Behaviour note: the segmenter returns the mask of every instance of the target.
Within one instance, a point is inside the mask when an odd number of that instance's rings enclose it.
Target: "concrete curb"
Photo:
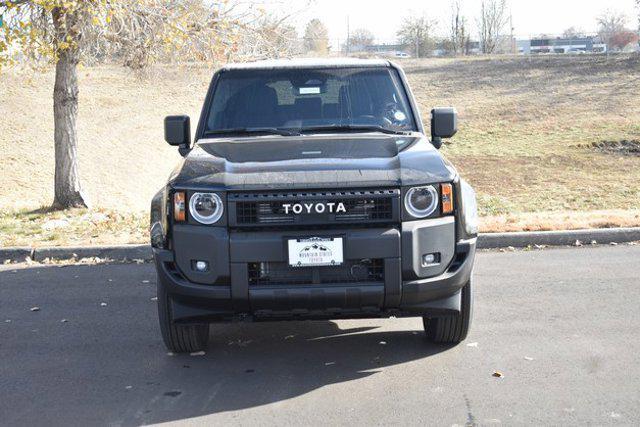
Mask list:
[[[520,248],[531,246],[558,246],[575,245],[577,240],[586,245],[595,240],[598,244],[623,243],[627,242],[640,241],[640,227],[631,228],[592,229],[580,230],[531,232],[495,233],[481,234],[478,239],[478,249],[491,249],[511,247]],[[0,248],[0,263],[11,262],[22,262],[28,259],[41,263],[44,259],[66,260],[74,258],[78,259],[95,257],[117,261],[130,260],[152,260],[152,251],[150,245],[114,245],[112,246],[63,247],[36,248],[18,247]]]
[[[111,245],[109,246],[64,247],[32,248],[0,248],[0,263],[4,263],[8,260],[12,262],[23,262],[28,259],[37,262],[41,262],[46,259],[59,260],[63,260],[89,258],[95,257],[117,261],[136,260],[150,260],[152,257],[152,251],[150,245]]]
[[[78,259],[94,257],[105,259],[118,260],[132,260],[137,259],[150,260],[152,256],[151,246],[147,245],[125,245],[121,246],[113,245],[114,246],[64,247],[35,248],[32,259],[37,262],[40,262],[47,258],[52,259],[69,259],[74,257]]]
[[[524,232],[498,233],[480,234],[478,241],[478,248],[483,249],[490,249],[511,247],[520,248],[531,246],[557,246],[576,245],[577,240],[584,244],[590,244],[593,240],[598,244],[623,243],[628,242],[640,241],[640,227],[632,228],[591,229],[558,231]]]
[[[8,261],[15,262],[21,262],[27,259],[33,259],[33,255],[34,249],[27,247],[9,247],[7,248],[0,248],[0,262],[4,263],[4,262]]]

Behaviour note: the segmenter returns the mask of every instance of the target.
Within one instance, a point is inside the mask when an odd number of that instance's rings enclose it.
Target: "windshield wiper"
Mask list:
[[[342,132],[340,131],[349,132],[379,132],[387,134],[400,135],[407,135],[411,132],[407,131],[395,130],[387,128],[377,125],[339,125],[335,124],[333,125],[325,125],[308,127],[304,127],[299,129],[300,132],[315,131],[335,131]]]
[[[263,134],[269,134],[285,136],[295,136],[300,134],[296,129],[290,129],[267,127],[255,127],[251,128],[247,127],[245,128],[235,128],[215,130],[209,130],[204,133],[205,136],[222,135],[234,135],[238,134],[240,135]]]

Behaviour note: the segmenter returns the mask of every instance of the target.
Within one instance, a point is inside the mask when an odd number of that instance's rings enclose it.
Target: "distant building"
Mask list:
[[[516,44],[517,52],[520,54],[527,55],[531,53],[531,40],[517,40]]]
[[[552,53],[556,54],[579,53],[600,53],[608,51],[605,43],[600,43],[598,37],[585,37],[559,38],[537,38],[529,40],[521,40],[517,41],[517,45],[518,53],[526,55],[529,54],[547,54]]]
[[[499,35],[493,42],[492,54],[509,54],[513,53],[516,45],[516,39],[508,35]],[[477,42],[469,42],[469,46],[468,50],[469,54],[478,54],[485,53],[485,49],[481,40]]]
[[[482,53],[480,41],[469,41],[467,45],[467,53],[470,54],[476,55]]]

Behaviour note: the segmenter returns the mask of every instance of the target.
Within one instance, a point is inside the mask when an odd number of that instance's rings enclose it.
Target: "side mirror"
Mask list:
[[[457,132],[457,111],[453,108],[436,108],[431,111],[431,129],[432,143],[438,150],[442,145],[442,138],[452,138]]]
[[[186,155],[190,149],[191,144],[190,125],[190,120],[189,116],[183,115],[176,115],[174,116],[167,116],[164,120],[164,136],[167,143],[173,146],[178,146],[181,155]]]

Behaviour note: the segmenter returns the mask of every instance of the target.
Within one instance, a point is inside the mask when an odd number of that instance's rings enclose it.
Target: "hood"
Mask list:
[[[267,136],[251,138],[223,139],[201,139],[174,172],[170,180],[173,186],[189,188],[207,188],[225,190],[274,190],[369,187],[392,187],[449,181],[455,177],[455,170],[428,141],[424,136],[383,135],[375,134],[325,134],[309,136]]]

